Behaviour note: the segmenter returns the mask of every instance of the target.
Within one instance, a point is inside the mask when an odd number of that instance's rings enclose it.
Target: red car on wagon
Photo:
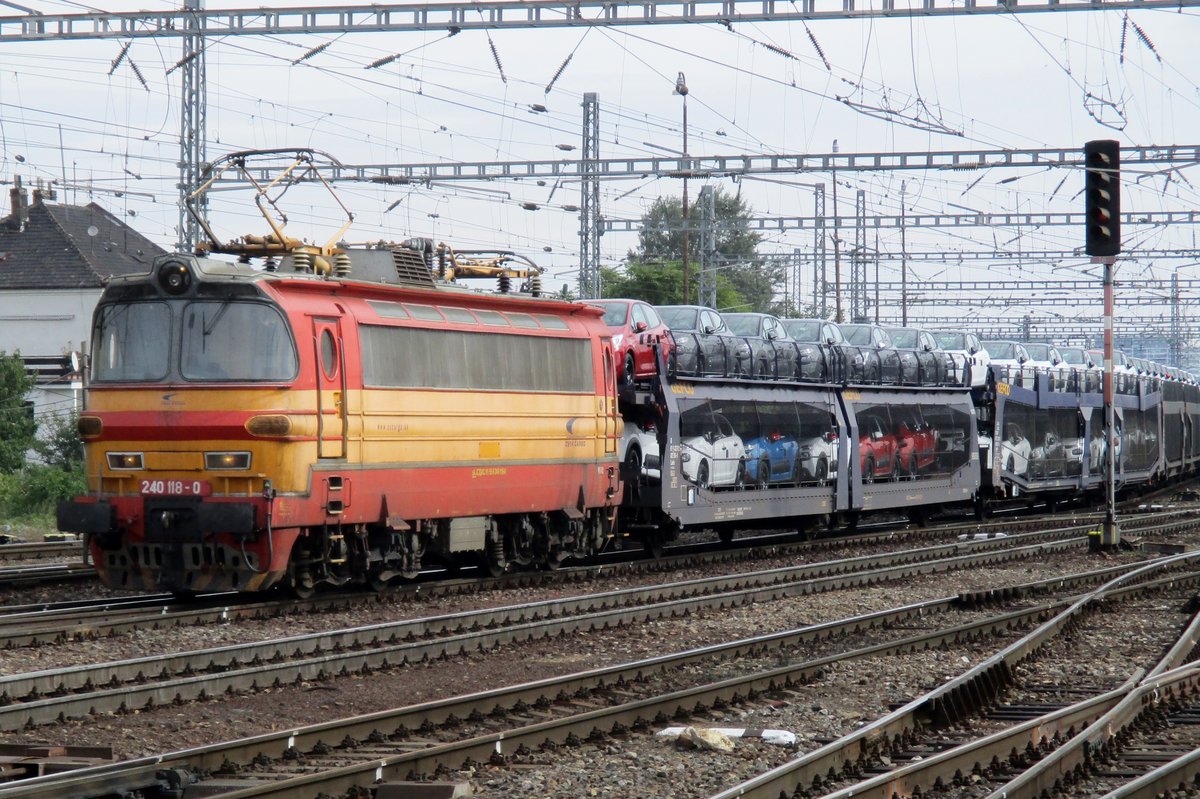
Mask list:
[[[653,345],[658,344],[665,357],[674,349],[674,343],[669,330],[653,307],[643,301],[628,299],[597,299],[580,301],[601,308],[604,312],[603,320],[612,332],[613,346],[617,360],[617,376],[620,384],[628,385],[640,379],[653,377],[657,372]]]

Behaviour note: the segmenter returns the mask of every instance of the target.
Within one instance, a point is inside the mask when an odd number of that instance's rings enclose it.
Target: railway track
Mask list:
[[[861,731],[805,756],[806,767],[793,775],[796,786],[854,766],[864,741],[887,741],[920,718],[958,713],[964,696],[992,696],[1002,666],[1027,658],[1100,601],[1111,603],[1200,583],[1195,555],[1168,557],[1150,566],[1105,570],[997,590],[992,598],[1020,598],[1024,607],[985,614],[967,623],[870,644],[787,665],[761,668],[774,660],[769,653],[807,641],[831,640],[903,623],[934,627],[952,608],[978,602],[985,597],[949,597],[878,613],[538,682],[142,760],[25,781],[20,787],[0,789],[0,797],[84,797],[169,785],[184,788],[202,777],[196,796],[226,789],[231,797],[335,795],[372,785],[377,779],[402,779],[411,774],[429,775],[467,763],[506,762],[528,751],[614,735],[639,734],[662,720],[693,717],[709,708],[740,704],[805,683],[847,659],[889,656],[993,636],[1010,639],[1032,624],[1041,625],[969,672]],[[664,687],[651,679],[703,659],[737,663],[730,678],[698,685]],[[1061,594],[1108,580],[1079,599],[1062,598],[1032,605],[1028,599],[1049,592]],[[770,782],[753,795],[777,797],[780,783]]]
[[[933,574],[1031,558],[1084,545],[1086,538],[1073,530],[932,546],[901,552],[631,589],[321,633],[206,650],[0,678],[0,730],[15,730],[73,717],[195,700],[217,695],[425,661],[522,642],[748,604],[894,581],[921,574]]]
[[[598,563],[546,572],[519,572],[492,579],[475,575],[451,578],[439,573],[427,574],[420,581],[394,586],[382,596],[360,591],[324,593],[304,600],[277,595],[203,594],[186,600],[163,594],[0,607],[0,649],[54,644],[68,640],[101,637],[144,627],[158,629],[296,614],[339,611],[412,596],[443,597],[518,587],[584,585],[601,577],[662,574],[700,565],[743,564],[769,557],[801,556],[807,558],[864,547],[900,548],[930,542],[958,542],[963,537],[983,539],[1029,531],[1066,531],[1072,535],[1083,535],[1101,520],[1097,514],[1024,517],[1000,521],[883,530],[809,540],[797,540],[794,534],[769,534],[735,541],[735,546],[693,543],[671,548],[665,557],[653,559],[642,558],[637,550],[616,552]],[[1126,530],[1149,529],[1162,521],[1173,520],[1184,526],[1190,515],[1186,510],[1131,516]]]

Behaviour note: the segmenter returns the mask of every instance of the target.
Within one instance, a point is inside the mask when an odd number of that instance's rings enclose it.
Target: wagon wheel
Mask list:
[[[723,526],[717,530],[718,537],[721,543],[726,544],[730,544],[734,538],[734,531],[731,527]]]

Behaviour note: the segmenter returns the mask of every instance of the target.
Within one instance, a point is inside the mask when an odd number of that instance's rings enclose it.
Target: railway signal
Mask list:
[[[1114,140],[1094,140],[1086,143],[1084,147],[1086,174],[1085,188],[1086,204],[1086,227],[1085,250],[1088,255],[1106,257],[1117,256],[1120,250],[1120,143]]]

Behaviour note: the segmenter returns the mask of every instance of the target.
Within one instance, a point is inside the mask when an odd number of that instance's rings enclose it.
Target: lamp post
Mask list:
[[[684,73],[679,71],[674,89],[674,93],[682,96],[682,141],[684,162],[683,181],[682,214],[683,230],[682,253],[683,288],[683,304],[690,304],[689,236],[688,177],[690,166],[687,161],[688,155],[688,143],[687,99],[688,89]]]

